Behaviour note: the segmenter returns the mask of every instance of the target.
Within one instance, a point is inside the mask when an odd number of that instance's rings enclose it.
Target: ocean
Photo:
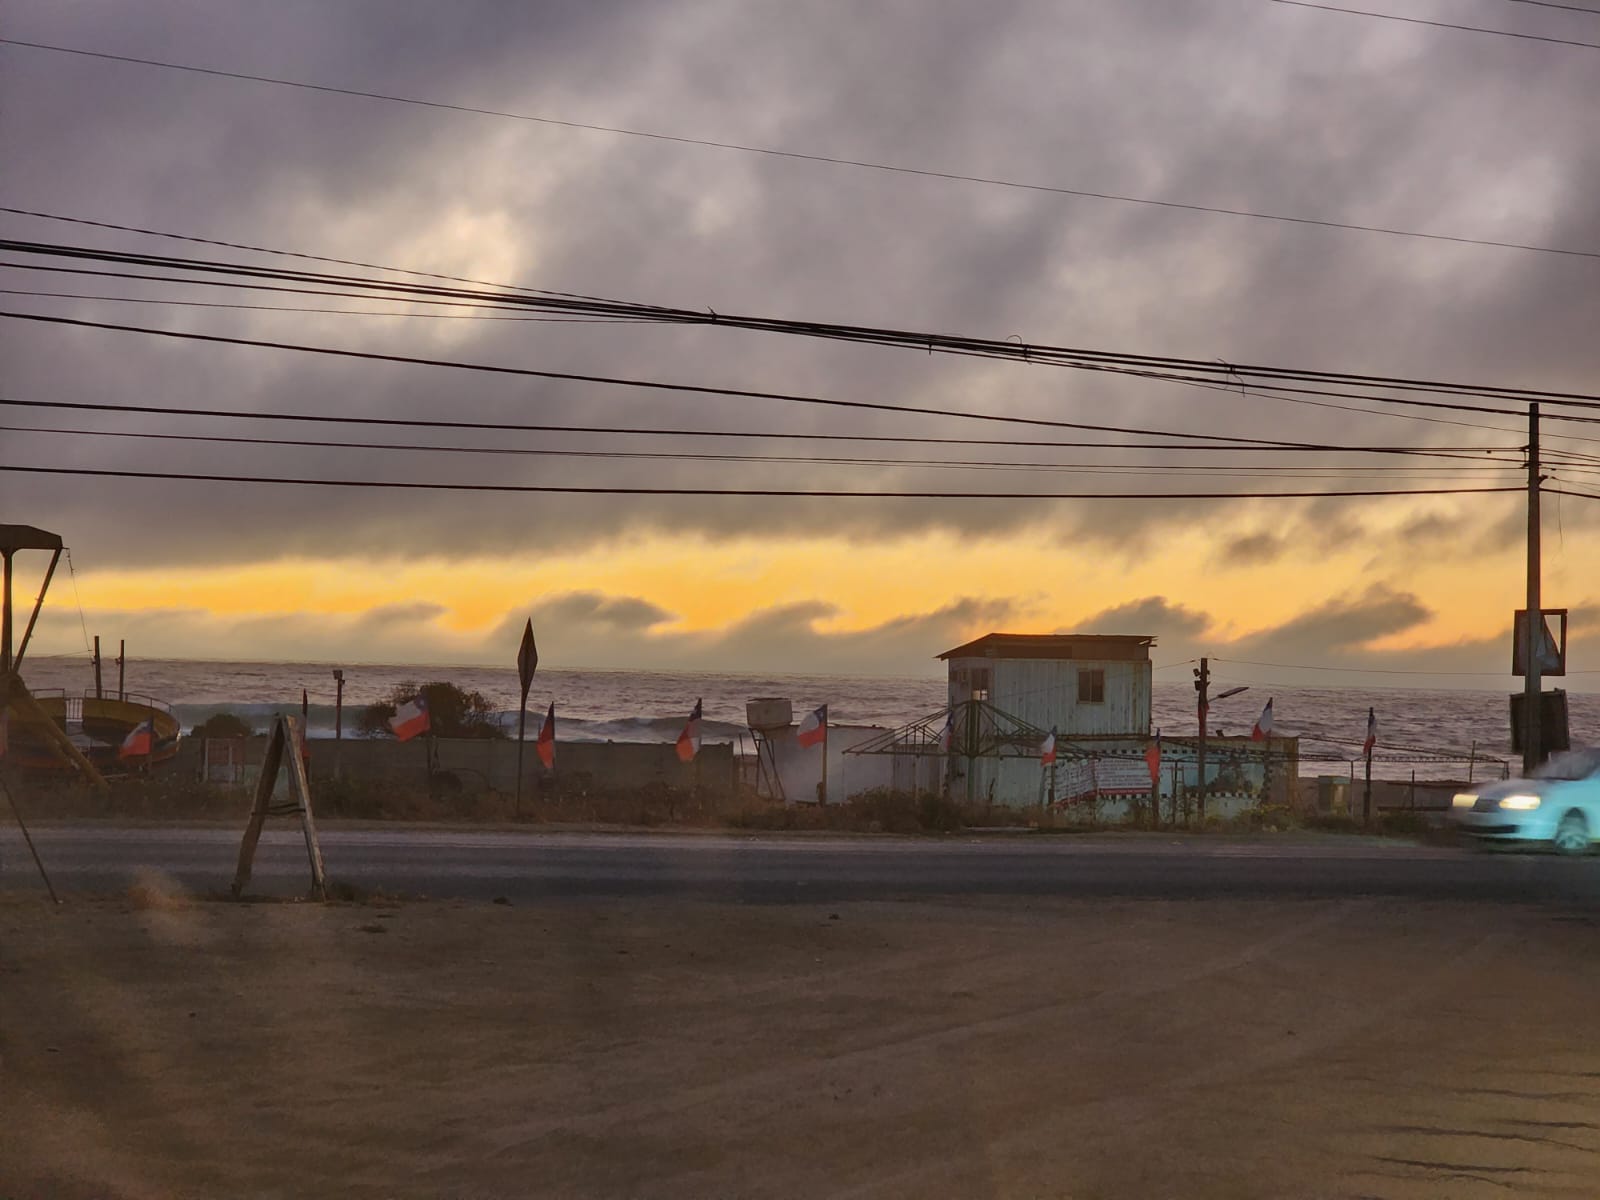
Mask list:
[[[535,728],[548,703],[555,701],[561,740],[646,742],[674,740],[696,699],[704,703],[703,736],[709,741],[736,741],[746,736],[745,701],[756,696],[787,697],[798,715],[825,703],[835,724],[897,727],[943,708],[945,688],[942,677],[872,677],[570,670],[539,670],[529,695],[529,725]],[[1373,773],[1382,778],[1453,777],[1464,772],[1469,756],[1480,762],[1510,758],[1508,691],[1293,687],[1252,681],[1250,693],[1212,703],[1212,733],[1247,734],[1267,697],[1272,697],[1277,733],[1301,738],[1301,774],[1346,773],[1364,737],[1368,706],[1377,709],[1380,735]],[[277,711],[299,712],[302,688],[307,693],[310,736],[332,737],[335,714],[332,664],[129,659],[125,688],[170,704],[187,730],[217,712],[232,712],[262,728]],[[352,737],[360,710],[406,683],[445,680],[486,695],[509,731],[515,732],[518,677],[512,668],[345,665],[344,732]],[[1196,733],[1194,693],[1184,669],[1182,682],[1156,682],[1153,696],[1154,724],[1173,737]],[[24,676],[32,689],[92,690],[93,668],[84,656],[29,658]],[[1600,695],[1570,693],[1570,729],[1574,743],[1591,743],[1600,729]],[[103,665],[105,688],[116,690],[116,666]]]

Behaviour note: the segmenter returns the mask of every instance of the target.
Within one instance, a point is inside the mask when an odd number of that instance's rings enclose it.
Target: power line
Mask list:
[[[411,318],[501,320],[552,323],[595,324],[647,324],[655,322],[622,318],[514,317],[345,309],[304,306],[256,305],[231,302],[192,301],[162,297],[131,297],[0,288],[0,295],[177,306],[189,308]],[[1359,399],[1374,403],[1404,403],[1382,397],[1314,389],[1289,388],[1257,384],[1254,390],[1240,395],[1380,417],[1487,430],[1502,433],[1520,433],[1518,429],[1412,413],[1390,412],[1303,398],[1312,395]],[[21,269],[89,274],[136,280],[322,295],[352,298],[348,293],[235,282],[225,282],[57,267],[31,266]],[[1084,367],[1162,381],[1210,387],[1214,390],[1233,392],[1230,386],[1166,374]],[[515,306],[464,303],[403,297],[366,297],[410,304],[418,303],[488,310],[492,312],[515,311]],[[1463,411],[1497,414],[1504,411],[1473,406],[1451,406]],[[1040,365],[1073,367],[1079,364],[1046,362]]]
[[[1430,670],[1408,670],[1391,668],[1316,666],[1304,664],[1290,664],[1212,657],[1212,662],[1280,669],[1348,673],[1422,676],[1471,676],[1475,677],[1501,675],[1505,672],[1491,671]]]
[[[1117,475],[1161,474],[1204,475],[1220,478],[1256,479],[1264,474],[1291,479],[1338,479],[1376,473],[1391,478],[1410,478],[1432,474],[1491,473],[1520,475],[1520,466],[1480,464],[1424,467],[1309,465],[1243,465],[1079,462],[1020,462],[1001,460],[912,459],[897,457],[856,457],[562,449],[531,447],[425,445],[116,430],[0,425],[0,432],[140,440],[149,440],[322,449],[395,451],[424,453],[595,459],[691,461],[839,466],[913,467],[1062,472]]]
[[[1567,13],[1583,13],[1589,16],[1600,16],[1600,8],[1585,8],[1581,5],[1559,5],[1553,0],[1505,0],[1510,5],[1530,5],[1534,8],[1559,8]]]
[[[894,413],[898,415],[932,416],[1041,427],[1215,441],[1223,440],[1276,447],[1297,444],[1277,440],[1153,430],[999,414],[967,412],[923,406],[911,406],[669,382],[657,380],[563,372],[371,352],[135,326],[39,314],[0,310],[0,319],[13,319],[76,327],[93,328],[217,344],[285,350],[343,358],[597,384],[720,397],[766,399],[788,403]]]
[[[158,266],[195,272],[340,285],[349,288],[401,293],[407,296],[444,296],[565,312],[634,317],[680,324],[709,325],[965,355],[1129,374],[1204,383],[1281,380],[1426,393],[1452,393],[1501,401],[1541,401],[1573,407],[1600,408],[1600,394],[1550,391],[1497,385],[1280,367],[1049,345],[886,328],[781,319],[605,301],[589,301],[489,293],[250,266],[243,264],[114,251],[67,245],[0,239],[0,250],[144,266]],[[1359,395],[1354,398],[1397,404],[1420,403],[1390,396]],[[1469,406],[1467,411],[1516,416],[1520,413]],[[1295,391],[1281,383],[1271,383],[1273,390]],[[1349,396],[1345,393],[1310,392],[1317,395]]]
[[[72,273],[144,281],[331,296],[350,299],[377,299],[409,304],[420,303],[496,311],[517,311],[519,305],[471,304],[436,299],[359,295],[325,289],[309,289],[218,280],[198,280],[72,267],[12,264],[0,262],[0,266],[29,270]],[[1518,429],[1410,413],[1394,413],[1298,398],[1305,396],[1343,397],[1377,403],[1430,407],[1416,402],[1368,394],[1257,383],[1250,394],[1261,398],[1360,413],[1367,415],[1507,433],[1521,433]],[[1116,367],[1041,358],[1030,361],[1037,365],[1089,370],[1230,392],[1235,390],[1227,384],[1164,372],[1151,372]],[[125,299],[154,304],[166,303],[196,307],[237,308],[276,307],[206,303],[159,298],[77,297],[84,299]],[[577,318],[546,318],[553,322],[625,325],[661,323],[655,320],[609,317],[590,320]],[[1464,405],[1433,405],[1489,415],[1521,415],[1504,410]],[[348,310],[280,308],[284,311],[328,312],[348,313]],[[426,316],[442,315],[401,312],[390,314],[377,313],[361,315]],[[0,289],[15,294],[36,294],[19,289]],[[695,323],[704,324],[705,320],[697,314]],[[1558,414],[1549,414],[1551,419],[1564,419]]]
[[[0,472],[92,477],[216,483],[268,484],[302,487],[504,493],[759,498],[823,498],[992,500],[1204,500],[1307,499],[1521,493],[1522,486],[1354,490],[1335,491],[1080,493],[907,491],[742,489],[490,484],[480,483],[296,478],[68,467],[52,467],[0,464]]]
[[[1556,37],[1482,27],[1347,8],[1304,0],[1269,0],[1282,5],[1432,27],[1584,48],[1600,50],[1600,44]]]
[[[22,289],[0,288],[0,295],[13,295],[40,298],[161,305],[194,308],[402,318],[515,321],[540,323],[609,324],[627,323],[619,320],[595,318],[544,316],[501,316],[452,313],[364,310],[303,306],[257,305],[234,302],[194,301],[162,297],[137,297],[54,292]],[[494,305],[457,305],[461,307],[484,308],[498,313],[506,310]],[[413,303],[447,303],[442,301],[407,301]]]
[[[333,86],[9,38],[0,38],[0,44],[212,76],[450,111],[769,157],[1072,197],[1355,232],[1594,259],[1600,258],[1600,252],[1427,232],[1082,189],[884,163],[868,160],[603,125]]]
[[[1046,441],[1035,439],[988,439],[889,434],[855,434],[760,430],[745,431],[686,427],[654,428],[494,422],[273,411],[264,412],[138,404],[27,400],[0,396],[0,406],[123,414],[131,413],[230,419],[252,421],[326,423],[348,425],[505,432],[558,433],[706,439],[741,439],[1024,447],[1028,448],[1101,449],[1152,451],[1202,451],[1236,453],[1320,453],[1333,452],[1479,460],[1487,453],[1505,453],[1510,449],[1471,447],[1356,446],[1336,443],[1276,444]]]
[[[618,319],[516,316],[482,316],[474,314],[365,310],[304,306],[256,305],[232,302],[191,301],[162,297],[135,297],[53,292],[0,288],[0,294],[45,298],[145,304],[192,308],[400,318],[510,321],[542,323],[605,324],[633,323]],[[1254,393],[1240,393],[1277,401],[1381,417],[1455,426],[1504,433],[1521,432],[1505,427],[1411,413],[1388,412],[1276,393],[1283,389],[1258,387]],[[496,305],[462,306],[504,311]],[[1490,411],[1471,406],[1454,406],[1465,411]],[[1224,385],[1216,385],[1218,390],[1232,391]],[[1379,397],[1371,397],[1372,402],[1383,402]],[[421,301],[425,303],[448,303],[443,301]],[[1192,382],[1173,378],[1172,382]],[[1310,389],[1286,389],[1292,391],[1304,391]]]
[[[1567,13],[1583,13],[1587,16],[1600,16],[1600,8],[1585,8],[1581,5],[1559,5],[1553,0],[1505,0],[1510,5],[1530,5],[1534,8],[1559,8]]]

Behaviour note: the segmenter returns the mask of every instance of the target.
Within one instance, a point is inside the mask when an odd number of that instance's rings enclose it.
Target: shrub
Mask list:
[[[248,723],[237,715],[227,712],[218,712],[209,717],[206,721],[194,727],[190,736],[201,738],[243,738],[251,736],[254,731]]]
[[[392,736],[389,722],[400,706],[421,694],[428,706],[430,732],[438,737],[459,738],[499,739],[507,736],[499,723],[497,710],[481,692],[465,690],[448,681],[437,681],[421,685],[408,681],[394,688],[386,699],[367,707],[359,717],[358,728],[367,735]]]

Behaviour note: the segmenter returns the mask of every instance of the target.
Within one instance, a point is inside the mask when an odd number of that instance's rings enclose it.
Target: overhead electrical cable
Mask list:
[[[1366,10],[1348,8],[1305,0],[1268,0],[1280,5],[1410,24],[1574,47],[1600,50],[1600,43],[1514,31],[1475,26]]]
[[[1600,9],[1596,9],[1572,4],[1559,3],[1554,0],[1504,0],[1508,3],[1517,3],[1529,6],[1567,11],[1593,16],[1600,16]]]
[[[1184,371],[1209,381],[1287,381],[1469,396],[1502,401],[1543,401],[1571,406],[1600,408],[1600,394],[1568,392],[1488,384],[1351,373],[1090,349],[884,328],[780,319],[683,309],[476,292],[297,271],[284,271],[239,264],[110,251],[91,248],[0,239],[0,249],[23,253],[175,268],[189,271],[319,283],[413,295],[445,296],[590,315],[618,315],[697,325],[709,325],[953,353],[974,353],[1028,363],[1064,363],[1090,370],[1099,365],[1124,370]],[[1398,403],[1397,397],[1361,397]]]
[[[608,324],[629,323],[619,319],[590,318],[561,316],[483,315],[476,313],[445,313],[404,311],[356,310],[322,307],[267,305],[212,301],[194,301],[163,297],[138,297],[40,291],[22,289],[0,288],[0,295],[7,295],[100,302],[130,303],[208,309],[414,319],[489,320],[560,324]],[[457,305],[461,307],[487,309],[492,313],[503,313],[511,310],[493,305]],[[407,301],[411,303],[448,303],[443,301]]]
[[[0,406],[123,414],[151,414],[280,423],[289,422],[480,431],[558,433],[706,439],[750,439],[1045,448],[1244,453],[1350,453],[1457,459],[1482,462],[1488,454],[1515,453],[1520,461],[1521,450],[1513,447],[1354,445],[1336,443],[1210,442],[1097,442],[947,437],[926,435],[811,432],[784,430],[730,430],[699,427],[653,428],[475,421],[275,411],[267,412],[141,404],[32,400],[0,396]]]
[[[94,328],[215,344],[276,349],[341,358],[608,385],[714,397],[768,399],[786,403],[910,415],[933,416],[1038,427],[1180,438],[1209,441],[1228,441],[1275,446],[1304,444],[1281,440],[1155,430],[1032,417],[800,395],[759,390],[720,387],[638,378],[596,375],[362,351],[135,326],[48,315],[0,310],[0,319],[22,320],[72,327]]]
[[[418,481],[326,479],[0,464],[0,472],[109,478],[362,489],[548,494],[725,497],[995,500],[1189,500],[1309,499],[1521,493],[1521,486],[1352,490],[1335,491],[1074,493],[751,489],[540,485]]]
[[[120,430],[0,425],[0,432],[130,440],[143,440],[327,450],[376,450],[445,455],[449,454],[590,459],[644,460],[845,466],[943,468],[1124,475],[1177,474],[1248,479],[1266,476],[1301,479],[1339,479],[1371,474],[1387,478],[1412,478],[1438,474],[1486,473],[1517,476],[1523,469],[1516,464],[1478,464],[1443,466],[1394,465],[1390,466],[1333,465],[1116,463],[930,459],[662,451],[634,451],[535,447],[475,446],[339,441],[321,439],[190,434],[139,430]]]
[[[744,143],[604,125],[329,85],[12,38],[0,38],[0,44],[35,50],[387,102],[499,118],[774,158],[1063,196],[1362,233],[1585,258],[1600,258],[1600,252],[1413,230],[1120,193],[1029,182]],[[1541,38],[1536,40],[1563,42],[1567,39]]]

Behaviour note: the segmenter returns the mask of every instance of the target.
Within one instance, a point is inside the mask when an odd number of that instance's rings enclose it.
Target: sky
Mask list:
[[[510,662],[530,616],[550,666],[931,675],[938,652],[990,630],[1154,634],[1160,663],[1208,654],[1272,665],[1284,682],[1506,687],[1512,610],[1524,601],[1525,498],[1509,495],[1167,501],[506,495],[0,473],[0,514],[62,534],[73,570],[51,588],[34,653],[82,653],[86,633],[127,640],[131,656],[442,664]],[[691,308],[1216,360],[1583,392],[1600,368],[1600,259],[1253,219],[903,174],[308,90],[0,44],[0,205],[505,284]],[[9,0],[3,37],[531,116],[1049,186],[1587,252],[1600,251],[1599,51],[1243,0],[888,0],[852,7],[739,2],[304,0]],[[439,310],[48,273],[6,254],[0,309],[384,353],[1175,431],[1366,445],[1521,447],[1521,419],[1346,403],[1344,408],[1025,365],[726,329],[439,318]],[[444,433],[0,406],[0,465],[341,479],[666,487],[982,491],[1331,490],[1519,483],[1459,459],[1233,455],[1052,447],[834,446],[760,439],[673,442],[679,452],[875,457],[873,464],[634,459],[238,445],[93,436],[87,431],[208,434],[551,450],[662,450],[662,442],[612,434]],[[1013,438],[1028,428],[341,359],[0,319],[0,398],[350,415],[768,432]],[[1545,497],[1545,604],[1572,610],[1570,667],[1600,673],[1600,501]],[[1600,19],[1495,0],[1375,0],[1358,8],[1600,42]],[[0,237],[281,265],[280,257],[0,213]],[[368,315],[131,304],[107,296],[364,309]],[[1545,422],[1549,447],[1591,453],[1585,425]],[[916,465],[908,457],[1053,465],[1005,470]],[[39,563],[19,561],[19,594],[32,595]]]

